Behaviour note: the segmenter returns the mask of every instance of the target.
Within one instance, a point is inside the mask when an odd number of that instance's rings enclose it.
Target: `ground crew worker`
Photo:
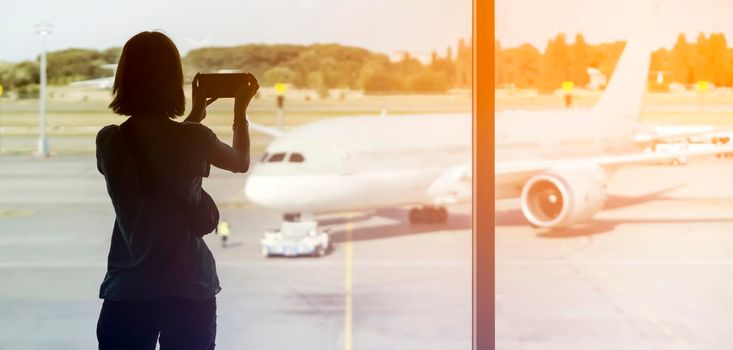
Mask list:
[[[217,230],[216,230],[218,235],[220,235],[222,242],[222,246],[226,248],[227,246],[227,240],[230,233],[230,227],[227,221],[222,221],[218,223]]]

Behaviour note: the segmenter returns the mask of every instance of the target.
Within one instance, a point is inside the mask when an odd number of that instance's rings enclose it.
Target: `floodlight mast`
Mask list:
[[[47,86],[46,63],[47,41],[46,37],[51,34],[53,25],[48,22],[43,22],[36,25],[36,34],[41,35],[42,47],[40,63],[40,78],[39,101],[39,137],[37,147],[37,155],[41,157],[49,157],[49,150],[46,132],[46,108]]]

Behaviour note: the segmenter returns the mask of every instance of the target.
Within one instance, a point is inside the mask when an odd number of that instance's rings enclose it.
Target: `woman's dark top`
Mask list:
[[[171,201],[176,199],[162,191],[145,194],[141,188],[133,153],[120,136],[120,126],[108,125],[99,132],[96,139],[97,168],[105,177],[108,192],[116,214],[108,260],[108,269],[100,289],[100,298],[119,301],[140,301],[168,297],[180,297],[197,300],[211,299],[221,290],[216,270],[214,258],[202,238],[189,232],[181,213]],[[154,174],[180,192],[179,198],[188,198],[192,201],[198,201],[202,192],[202,177],[208,177],[211,161],[210,152],[221,143],[210,129],[201,124],[186,122],[180,123],[164,118],[155,119],[131,117],[123,124],[132,123],[142,143],[141,147],[153,165]]]

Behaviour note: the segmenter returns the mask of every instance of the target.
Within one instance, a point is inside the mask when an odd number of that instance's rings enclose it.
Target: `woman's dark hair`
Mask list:
[[[113,99],[109,106],[117,114],[130,116],[134,115],[147,117],[154,116],[163,116],[171,118],[182,115],[185,109],[185,98],[183,90],[183,76],[180,55],[173,41],[162,33],[146,31],[133,36],[123,47],[113,86]]]

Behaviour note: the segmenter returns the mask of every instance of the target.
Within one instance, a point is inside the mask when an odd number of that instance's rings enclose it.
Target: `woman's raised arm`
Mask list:
[[[239,173],[243,173],[248,171],[250,162],[250,141],[248,129],[248,122],[246,116],[246,111],[252,98],[255,96],[259,88],[256,78],[252,74],[247,74],[247,81],[240,87],[235,96],[232,147],[218,140],[212,145],[209,153],[211,164],[219,168]],[[193,90],[193,107],[191,113],[185,121],[196,122],[200,122],[206,115],[205,107],[214,100],[205,101],[205,94],[199,89],[198,76],[194,78],[192,86]]]

